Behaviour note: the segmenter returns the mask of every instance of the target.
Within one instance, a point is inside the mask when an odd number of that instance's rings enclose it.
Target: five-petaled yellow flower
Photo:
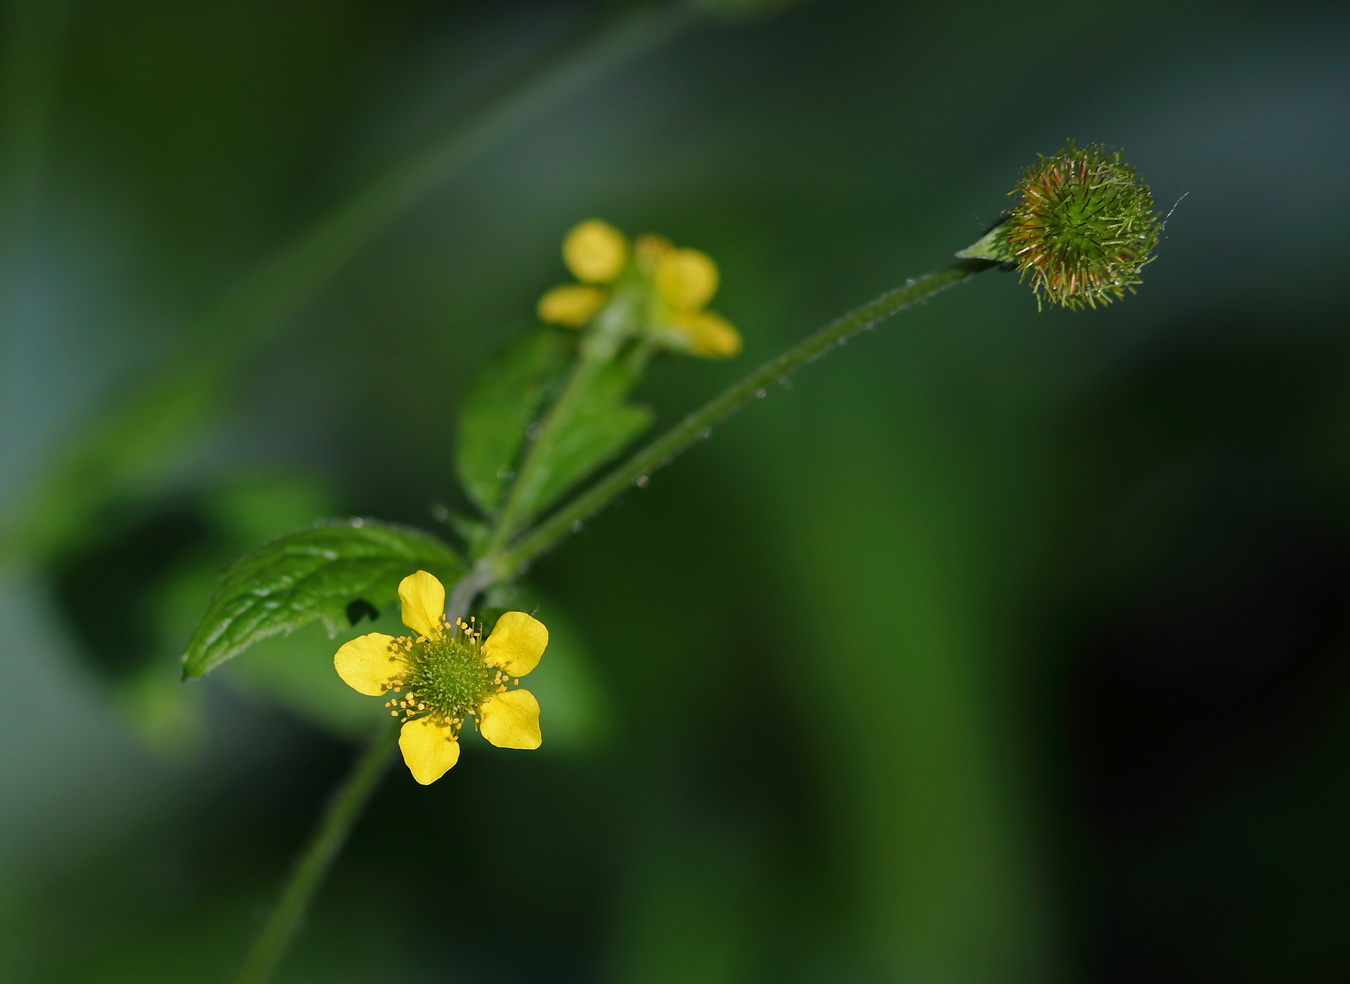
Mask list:
[[[620,289],[631,288],[645,296],[645,332],[662,346],[707,358],[728,358],[738,354],[742,346],[740,335],[725,318],[705,308],[719,286],[719,273],[713,260],[700,250],[676,247],[661,236],[641,235],[631,249],[622,232],[596,218],[577,224],[563,241],[563,261],[581,283],[556,286],[541,296],[537,310],[542,321],[574,328],[584,328]]]
[[[549,640],[545,625],[523,612],[505,612],[485,641],[473,622],[449,625],[444,614],[445,590],[440,581],[423,570],[404,578],[399,587],[402,620],[416,635],[396,637],[374,632],[347,642],[336,653],[333,664],[343,681],[362,694],[380,696],[401,691],[385,704],[403,720],[399,743],[405,762],[418,783],[431,784],[456,764],[459,754],[458,734],[468,718],[489,742],[500,747],[533,749],[541,745],[538,702],[528,690],[510,688],[537,666]]]

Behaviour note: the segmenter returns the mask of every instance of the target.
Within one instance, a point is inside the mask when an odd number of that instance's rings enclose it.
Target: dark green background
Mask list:
[[[1043,312],[1009,274],[989,273],[863,336],[768,394],[536,566],[529,583],[557,647],[538,672],[545,746],[532,755],[471,746],[447,779],[423,789],[395,766],[338,864],[280,978],[287,981],[1345,981],[1350,970],[1350,341],[1344,312],[1350,188],[1350,19],[1337,4],[1166,3],[963,6],[817,1],[744,21],[705,20],[522,119],[369,244],[282,329],[180,380],[186,394],[223,392],[218,413],[187,417],[185,444],[118,487],[90,472],[73,485],[94,507],[76,517],[43,476],[131,393],[148,392],[196,334],[222,292],[392,160],[484,107],[503,83],[599,11],[592,4],[376,2],[9,3],[0,22],[3,342],[0,357],[0,493],[7,533],[0,596],[0,971],[5,981],[224,981],[370,715],[334,685],[321,632],[245,656],[217,678],[180,687],[174,663],[224,561],[314,514],[367,514],[436,528],[436,506],[460,507],[450,466],[454,405],[474,367],[530,319],[538,293],[564,278],[557,243],[572,222],[593,215],[707,250],[724,272],[715,307],[743,330],[747,350],[736,363],[661,362],[641,392],[665,423],[815,326],[950,257],[996,218],[1021,167],[1071,138],[1123,147],[1166,211],[1184,194],[1138,296],[1096,313]]]

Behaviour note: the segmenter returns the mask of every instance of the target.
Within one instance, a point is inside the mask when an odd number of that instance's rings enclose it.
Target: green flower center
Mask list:
[[[492,694],[503,691],[507,680],[500,670],[487,664],[481,648],[482,634],[475,625],[460,621],[454,631],[446,624],[435,637],[401,638],[394,642],[401,650],[408,667],[406,676],[392,681],[390,690],[403,692],[385,703],[395,716],[402,715],[404,722],[414,717],[429,716],[438,724],[450,726],[456,736],[466,719],[476,719],[483,702]]]

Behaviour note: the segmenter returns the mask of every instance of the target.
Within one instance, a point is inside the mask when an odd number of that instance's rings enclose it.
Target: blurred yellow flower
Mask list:
[[[524,612],[505,612],[485,640],[473,620],[451,627],[444,616],[445,590],[440,581],[426,571],[418,571],[402,580],[399,589],[402,620],[416,635],[396,637],[374,632],[344,643],[333,659],[341,680],[362,694],[378,696],[401,691],[385,703],[403,722],[399,743],[405,762],[418,783],[431,784],[456,764],[459,756],[458,734],[468,718],[490,743],[502,747],[533,749],[541,745],[538,702],[528,690],[510,688],[537,666],[549,640],[546,626]]]
[[[716,263],[706,254],[693,248],[678,248],[663,237],[651,234],[639,236],[631,249],[622,232],[597,218],[577,224],[564,238],[563,255],[567,267],[581,283],[561,285],[548,290],[538,301],[537,314],[543,322],[579,329],[586,327],[605,306],[623,291],[640,312],[631,331],[652,338],[659,346],[706,358],[729,358],[739,353],[743,344],[739,333],[725,318],[705,308],[719,287],[720,277]]]

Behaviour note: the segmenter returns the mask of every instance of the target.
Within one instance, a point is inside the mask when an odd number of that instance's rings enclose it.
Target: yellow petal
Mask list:
[[[455,765],[459,756],[459,744],[449,725],[438,725],[427,716],[406,722],[401,729],[399,743],[405,762],[416,781],[421,784],[426,785],[434,782]]]
[[[573,328],[579,328],[587,324],[606,301],[606,291],[600,287],[575,284],[555,287],[545,293],[538,302],[537,313],[541,321]]]
[[[401,651],[395,647],[395,637],[379,633],[371,633],[346,642],[334,656],[334,666],[342,680],[349,686],[360,693],[372,696],[381,696],[387,692],[389,682],[404,676],[407,666]]]
[[[482,648],[487,664],[501,668],[514,677],[525,676],[537,666],[548,642],[548,630],[543,624],[526,613],[514,611],[504,613],[499,619]]]
[[[398,591],[401,604],[401,617],[404,624],[418,634],[430,638],[434,637],[441,632],[445,601],[445,590],[440,581],[428,572],[420,570],[402,580]]]
[[[719,284],[718,268],[712,259],[699,250],[683,248],[669,251],[660,257],[656,265],[655,282],[657,289],[668,304],[680,311],[694,311],[704,306],[712,297]]]
[[[538,720],[539,716],[539,706],[536,699],[529,691],[519,689],[489,696],[480,709],[480,731],[487,740],[497,747],[533,749],[541,745],[541,737]]]
[[[562,250],[564,261],[569,270],[580,280],[587,283],[607,283],[615,279],[622,271],[627,261],[628,249],[627,241],[621,232],[609,224],[597,219],[591,219],[578,224],[565,237]]]
[[[677,344],[690,354],[706,358],[732,358],[742,350],[742,339],[736,329],[721,316],[711,311],[677,312],[673,318],[673,328],[678,337]]]

